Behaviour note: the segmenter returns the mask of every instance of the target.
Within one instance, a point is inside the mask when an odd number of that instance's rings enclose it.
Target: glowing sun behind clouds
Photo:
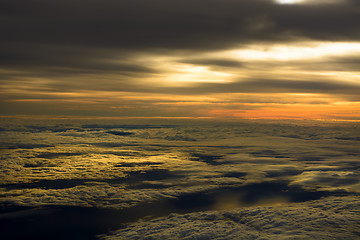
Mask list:
[[[275,0],[275,3],[284,5],[299,4],[319,4],[334,3],[338,3],[344,1],[342,0],[319,0],[315,1],[309,0]]]
[[[276,0],[276,3],[281,4],[295,4],[303,2],[303,0]]]

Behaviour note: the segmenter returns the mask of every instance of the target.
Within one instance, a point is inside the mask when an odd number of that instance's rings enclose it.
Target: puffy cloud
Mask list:
[[[352,212],[343,210],[358,207],[354,197],[359,191],[359,153],[357,134],[358,124],[350,122],[286,121],[244,120],[219,122],[212,119],[185,120],[181,119],[51,119],[10,119],[2,118],[0,136],[2,156],[0,163],[1,193],[0,207],[12,213],[0,215],[0,219],[15,215],[15,221],[23,221],[27,216],[18,215],[10,209],[20,207],[43,208],[50,211],[57,206],[70,209],[66,216],[71,216],[72,209],[85,208],[93,211],[111,209],[112,213],[124,216],[119,222],[126,223],[151,216],[166,218],[138,223],[130,227],[120,230],[117,235],[108,237],[140,238],[146,236],[157,238],[165,238],[171,229],[176,236],[181,237],[185,232],[192,237],[209,236],[231,238],[240,238],[248,236],[260,236],[262,231],[270,238],[296,236],[300,238],[321,237],[330,232],[336,237],[346,233],[351,239],[355,231],[356,219]],[[344,198],[325,198],[342,194]],[[315,199],[320,199],[315,202],[298,203]],[[335,230],[341,220],[346,222]],[[320,217],[318,209],[322,209],[324,215]],[[207,229],[209,223],[216,228]],[[90,213],[84,210],[82,217]],[[155,233],[155,227],[162,230]],[[167,216],[172,213],[184,214]],[[174,224],[180,228],[170,228]],[[322,218],[327,217],[331,224]]]
[[[183,215],[173,214],[167,217],[154,220],[147,222],[141,222],[133,224],[110,235],[103,235],[101,239],[198,239],[202,238],[211,239],[254,239],[258,238],[273,239],[299,239],[320,238],[329,239],[350,238],[358,238],[359,225],[360,221],[357,211],[359,208],[359,200],[355,197],[344,197],[342,198],[331,198],[299,204],[292,204],[284,206],[268,207],[253,207],[244,209],[242,208],[224,211],[213,211],[194,213]]]

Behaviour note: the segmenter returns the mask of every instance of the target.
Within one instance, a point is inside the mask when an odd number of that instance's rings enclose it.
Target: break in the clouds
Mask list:
[[[360,54],[360,34],[357,23],[360,12],[359,2],[354,0],[295,1],[255,0],[210,0],[178,1],[150,0],[62,1],[22,0],[6,1],[0,2],[1,34],[0,67],[1,75],[1,106],[3,115],[35,114],[48,115],[60,115],[170,117],[215,117],[224,116],[258,118],[299,118],[360,119],[359,104],[360,80],[358,63]],[[272,96],[279,96],[275,107]],[[289,109],[287,113],[280,112],[278,108]],[[304,94],[300,101],[299,94]],[[240,94],[242,101],[237,101]]]

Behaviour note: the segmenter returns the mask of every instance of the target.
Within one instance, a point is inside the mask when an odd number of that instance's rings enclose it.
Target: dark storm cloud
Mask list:
[[[0,64],[9,69],[19,69],[27,71],[26,76],[31,76],[31,72],[35,72],[34,75],[39,76],[48,77],[65,76],[82,73],[82,74],[103,73],[121,73],[125,75],[129,75],[137,73],[150,73],[155,71],[146,67],[130,63],[129,62],[128,57],[129,53],[125,51],[117,51],[106,49],[101,49],[87,48],[80,46],[51,45],[47,44],[29,43],[8,43],[5,48],[1,51]]]
[[[67,66],[85,68],[89,71],[94,69],[107,71],[119,67],[100,61],[104,53],[101,49],[136,50],[173,49],[192,50],[221,49],[243,43],[253,42],[284,41],[295,40],[299,38],[311,38],[319,40],[339,40],[354,41],[360,39],[360,31],[355,23],[358,19],[360,12],[359,4],[355,1],[346,1],[336,4],[302,5],[278,5],[269,0],[236,1],[232,0],[197,0],[193,1],[165,0],[120,0],[90,1],[78,0],[74,1],[16,0],[1,2],[1,22],[0,26],[2,34],[1,43],[1,63],[11,65]],[[118,71],[148,71],[140,66],[120,65]],[[86,50],[74,50],[80,46],[86,46]]]
[[[354,1],[345,1],[341,4],[297,5],[276,5],[271,1],[261,0],[243,1],[227,0],[223,1],[213,0],[182,1],[176,0],[169,1],[163,0],[126,0],[116,1],[112,0],[98,1],[94,0],[90,1],[79,0],[75,1],[48,1],[42,0],[26,1],[4,1],[2,5],[3,18],[3,41],[17,41],[72,44],[125,47],[129,48],[150,47],[189,48],[198,47],[222,47],[229,44],[252,40],[266,41],[272,38],[279,38],[279,35],[288,35],[289,31],[296,32],[301,36],[316,36],[326,40],[339,38],[351,40],[359,39],[360,34],[354,22],[358,19],[359,9],[359,4]],[[267,22],[273,23],[274,27],[270,29],[264,28],[257,32],[253,32]]]

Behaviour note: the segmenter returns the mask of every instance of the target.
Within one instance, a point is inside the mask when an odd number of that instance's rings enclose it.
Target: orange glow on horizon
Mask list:
[[[208,111],[210,115],[218,117],[237,117],[251,119],[297,119],[320,120],[325,119],[332,120],[343,120],[341,119],[350,120],[360,120],[360,103],[356,103],[349,105],[345,104],[343,105],[339,104],[319,105],[308,105],[298,104],[288,105],[266,106],[260,108],[249,110],[225,109],[220,109]]]
[[[47,92],[36,98],[32,98],[31,94],[23,91],[24,94],[22,99],[9,99],[8,102],[28,107],[26,104],[38,103],[45,107],[57,104],[56,106],[73,111],[83,110],[92,110],[107,111],[105,115],[124,117],[159,118],[185,117],[190,118],[234,118],[257,119],[310,119],[314,120],[319,119],[356,120],[360,119],[360,101],[349,101],[339,95],[304,93],[216,93],[204,95],[189,95],[158,93],[149,93],[145,95],[135,92],[103,91],[85,91],[76,93],[68,92],[55,93]],[[134,117],[134,113],[142,112],[143,116],[136,114]]]

